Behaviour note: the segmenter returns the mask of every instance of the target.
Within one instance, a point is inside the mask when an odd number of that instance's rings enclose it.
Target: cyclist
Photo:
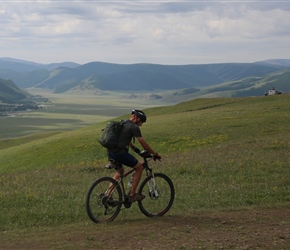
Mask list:
[[[142,175],[143,167],[142,162],[138,161],[134,156],[129,153],[129,147],[133,149],[133,152],[140,153],[140,150],[134,146],[133,142],[134,142],[133,138],[137,139],[143,148],[145,150],[154,155],[156,159],[161,159],[161,156],[156,153],[143,138],[141,134],[140,126],[146,122],[146,116],[144,112],[140,110],[133,109],[131,114],[131,118],[125,121],[125,122],[119,136],[119,144],[117,149],[108,150],[108,156],[109,160],[113,160],[118,163],[116,167],[118,171],[115,174],[113,178],[116,180],[120,179],[119,171],[121,175],[125,172],[124,171],[123,165],[134,168],[135,172],[133,179],[129,201],[131,202],[140,201],[146,197],[137,193],[136,194],[136,190]]]

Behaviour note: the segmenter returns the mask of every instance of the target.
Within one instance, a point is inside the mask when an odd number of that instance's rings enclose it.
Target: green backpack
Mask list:
[[[100,137],[98,141],[102,146],[106,148],[111,150],[116,149],[118,148],[119,138],[119,136],[125,122],[126,121],[122,120],[120,121],[112,121],[108,123],[104,129],[102,129],[102,132]]]

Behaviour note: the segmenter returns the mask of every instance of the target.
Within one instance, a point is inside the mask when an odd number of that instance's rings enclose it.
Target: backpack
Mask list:
[[[125,122],[126,121],[120,120],[122,121],[112,121],[108,123],[104,129],[102,129],[102,132],[100,137],[98,141],[102,146],[108,149],[113,150],[111,149],[116,149],[118,148],[119,136]]]

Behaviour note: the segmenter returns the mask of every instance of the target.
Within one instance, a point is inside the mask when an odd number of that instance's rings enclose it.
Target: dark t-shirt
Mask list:
[[[121,132],[119,136],[119,140],[118,149],[111,150],[108,152],[113,153],[124,153],[128,151],[128,147],[134,136],[135,137],[142,137],[140,128],[139,127],[139,126],[134,123],[130,120],[126,120],[124,124]]]

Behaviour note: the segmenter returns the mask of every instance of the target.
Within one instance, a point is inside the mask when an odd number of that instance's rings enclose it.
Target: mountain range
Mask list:
[[[173,91],[171,95],[189,95],[198,96],[215,92],[230,91],[232,96],[239,96],[238,92],[243,92],[243,95],[252,95],[254,90],[257,91],[257,88],[265,88],[268,82],[262,79],[270,79],[273,84],[273,77],[276,79],[284,78],[282,85],[280,81],[276,81],[282,91],[290,92],[290,87],[286,80],[289,74],[290,68],[290,59],[274,59],[250,63],[227,63],[205,64],[177,65],[168,65],[141,63],[137,64],[117,64],[101,62],[90,62],[82,65],[71,62],[43,64],[10,58],[0,58],[0,78],[4,80],[9,80],[22,89],[34,87],[37,88],[49,89],[57,93],[61,93],[74,90],[83,90],[124,91],[128,92],[141,91],[153,92],[168,91]],[[0,93],[3,89],[1,84],[0,82]],[[260,89],[259,94],[264,93]]]

